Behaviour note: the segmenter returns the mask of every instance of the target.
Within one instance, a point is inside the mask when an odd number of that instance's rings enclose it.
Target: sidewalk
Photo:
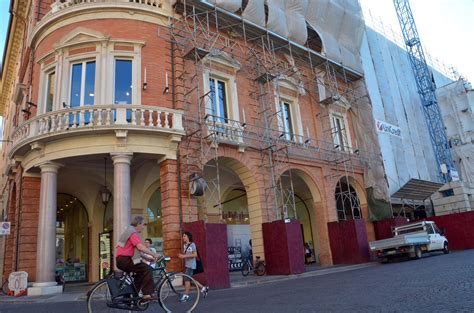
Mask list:
[[[306,272],[294,275],[286,275],[258,276],[252,273],[245,277],[242,276],[240,271],[234,272],[230,272],[230,276],[231,288],[239,288],[274,282],[288,280],[325,275],[335,273],[355,270],[374,266],[379,263],[371,262],[373,263],[368,263],[353,265],[347,265],[327,267],[322,267],[315,265],[308,265],[306,268]],[[18,297],[0,296],[0,303],[40,303],[61,302],[82,301],[86,301],[86,292],[95,284],[91,283],[84,283],[80,284],[66,284],[65,291],[61,294],[42,296],[26,296]]]

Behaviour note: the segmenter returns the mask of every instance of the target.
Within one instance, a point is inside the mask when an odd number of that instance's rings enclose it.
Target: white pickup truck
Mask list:
[[[424,221],[396,227],[393,230],[393,237],[391,238],[375,241],[369,243],[370,249],[381,262],[384,263],[388,262],[392,256],[407,255],[412,258],[417,259],[421,258],[422,253],[432,251],[442,251],[446,254],[449,253],[448,242],[442,231],[441,232],[434,222],[430,221]]]

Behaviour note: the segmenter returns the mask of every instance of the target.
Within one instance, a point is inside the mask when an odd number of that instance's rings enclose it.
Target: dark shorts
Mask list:
[[[184,274],[185,274],[191,277],[193,276],[193,269],[189,268],[185,268]],[[184,281],[190,281],[190,279],[185,276],[183,278]]]

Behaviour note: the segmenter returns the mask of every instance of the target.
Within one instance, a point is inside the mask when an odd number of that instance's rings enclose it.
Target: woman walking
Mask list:
[[[198,255],[196,246],[193,240],[191,232],[184,232],[182,236],[183,244],[183,253],[178,255],[180,259],[184,259],[185,263],[185,270],[184,274],[188,275],[188,276],[192,277],[195,269],[196,269],[196,259]],[[184,277],[184,293],[181,297],[179,302],[186,302],[189,298],[190,283],[190,279]],[[204,286],[200,289],[204,297],[206,297],[209,288],[206,286]],[[198,285],[202,286],[201,284]]]

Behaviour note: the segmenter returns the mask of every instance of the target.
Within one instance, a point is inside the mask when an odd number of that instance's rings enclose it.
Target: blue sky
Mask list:
[[[474,0],[411,0],[410,2],[422,43],[428,53],[437,58],[448,65],[453,65],[462,74],[474,84],[474,40],[472,40],[472,34],[474,31]],[[392,24],[394,29],[398,31],[399,28],[393,4],[393,0],[359,0],[365,12],[370,9],[374,16],[379,16],[383,19],[385,23]],[[0,52],[3,58],[4,45],[7,29],[9,17],[8,11],[10,0],[0,0]]]

